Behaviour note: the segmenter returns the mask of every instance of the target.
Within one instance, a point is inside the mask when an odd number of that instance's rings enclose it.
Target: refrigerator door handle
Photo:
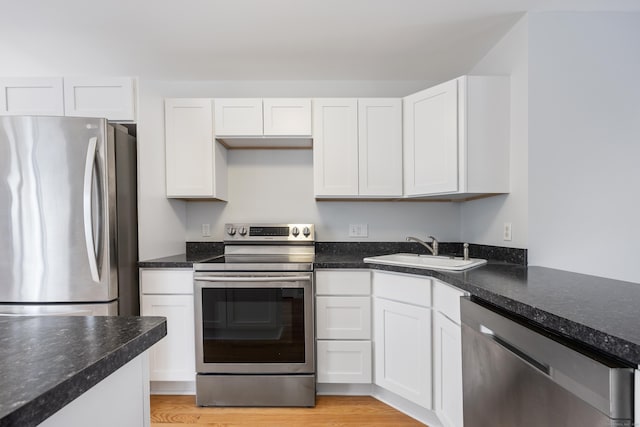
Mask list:
[[[92,279],[96,282],[100,283],[100,277],[98,269],[98,264],[93,233],[92,208],[92,183],[94,167],[96,157],[97,141],[98,137],[91,137],[89,143],[85,164],[84,175],[83,198],[83,212],[85,240],[90,271]]]

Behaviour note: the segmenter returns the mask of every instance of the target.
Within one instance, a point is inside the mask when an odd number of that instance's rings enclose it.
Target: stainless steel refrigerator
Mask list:
[[[139,313],[137,262],[137,208],[136,141],[123,126],[109,123],[104,119],[66,117],[0,116],[0,315],[48,314],[71,315],[127,315]]]

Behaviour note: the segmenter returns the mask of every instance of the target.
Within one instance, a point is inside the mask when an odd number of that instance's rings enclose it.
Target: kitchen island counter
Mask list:
[[[166,319],[159,317],[28,316],[22,317],[0,317],[0,407],[0,426],[29,426],[38,425],[138,356],[166,335]]]

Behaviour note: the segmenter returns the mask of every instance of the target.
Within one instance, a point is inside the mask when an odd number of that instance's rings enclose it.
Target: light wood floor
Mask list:
[[[204,426],[227,427],[269,426],[286,427],[356,426],[383,427],[425,426],[423,424],[371,397],[353,396],[318,396],[315,408],[204,408],[195,406],[195,396],[169,396],[151,395],[151,427],[200,427]]]

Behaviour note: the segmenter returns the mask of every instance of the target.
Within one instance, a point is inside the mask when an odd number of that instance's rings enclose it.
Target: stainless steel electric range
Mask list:
[[[314,226],[310,224],[225,224],[225,255],[194,265],[196,329],[196,402],[200,406],[315,406],[315,364],[313,264],[315,252],[314,239]]]

